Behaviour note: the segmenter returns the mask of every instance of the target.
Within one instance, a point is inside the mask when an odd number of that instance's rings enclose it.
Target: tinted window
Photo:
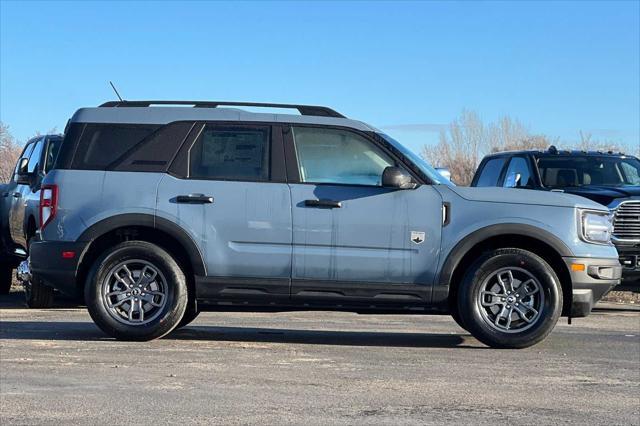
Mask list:
[[[589,185],[602,185],[611,186],[640,184],[638,176],[640,172],[640,162],[634,158],[588,156],[558,156],[540,157],[537,162],[543,182],[545,186],[555,188]]]
[[[42,153],[44,142],[43,140],[39,140],[35,145],[30,157],[28,165],[28,172],[31,173],[37,172],[38,165],[40,161]]]
[[[269,179],[269,156],[270,136],[269,127],[235,126],[227,126],[207,125],[199,137],[189,151],[189,178],[236,180],[263,181]]]
[[[482,187],[488,187],[497,186],[500,175],[506,160],[506,159],[501,157],[488,160],[484,165],[481,171],[481,173],[475,186]]]
[[[87,124],[80,139],[73,161],[73,168],[86,169],[104,169],[117,160],[124,154],[161,126],[155,125],[121,124]]]
[[[526,187],[533,188],[534,184],[528,160],[523,157],[513,157],[510,162],[505,176],[504,187],[515,188]]]
[[[350,184],[359,185],[380,186],[382,174],[385,168],[394,165],[394,161],[370,141],[355,133],[341,130],[318,128],[293,127],[293,130],[301,182]]]
[[[47,147],[47,152],[46,152],[44,168],[43,169],[45,174],[49,172],[52,168],[55,162],[62,144],[62,138],[50,138]]]
[[[144,141],[125,154],[121,162],[113,168],[114,170],[127,171],[165,172],[167,168],[186,138],[193,125],[193,122],[176,122],[164,126],[150,136]]]

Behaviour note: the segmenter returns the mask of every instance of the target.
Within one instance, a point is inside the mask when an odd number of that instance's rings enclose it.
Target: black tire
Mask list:
[[[524,348],[532,346],[540,342],[551,332],[561,315],[563,298],[561,284],[554,271],[545,260],[533,253],[519,249],[498,249],[483,255],[468,271],[458,292],[458,309],[462,322],[473,336],[488,346],[495,348]],[[510,292],[510,297],[498,297],[495,290],[487,291],[485,286],[493,285],[492,289],[499,288],[516,288]],[[517,325],[507,332],[513,318]],[[510,285],[504,286],[498,281],[501,276],[503,283],[511,281]],[[529,282],[524,290],[519,290],[523,282]],[[518,300],[515,296],[521,297],[520,293],[530,295]],[[491,313],[494,308],[498,315]],[[495,322],[490,315],[495,315]],[[514,310],[504,310],[508,307]]]
[[[13,275],[13,267],[6,265],[0,265],[0,295],[5,295],[9,294],[11,288]]]
[[[468,331],[466,326],[463,322],[461,317],[460,316],[456,305],[451,311],[451,315],[457,325],[466,331]]]
[[[188,297],[188,293],[184,273],[173,258],[163,249],[151,243],[140,241],[130,241],[121,243],[107,250],[94,264],[89,274],[85,287],[85,301],[92,319],[104,332],[119,340],[146,341],[162,337],[172,331],[178,324],[184,315]],[[149,308],[155,312],[145,323],[137,324],[119,315],[116,308],[107,306],[107,297],[105,288],[109,289],[109,283],[114,274],[113,269],[128,262],[143,262],[153,267],[159,276],[158,281],[162,281],[165,290],[155,293],[164,293],[162,306]],[[132,293],[121,294],[126,291],[126,289],[119,291],[121,297],[131,300],[130,305],[127,301],[119,306],[134,306]],[[142,310],[143,299],[140,295],[140,304],[138,309]],[[141,296],[145,295],[144,291],[150,294],[152,289],[143,290]],[[137,320],[141,321],[140,310]],[[144,270],[138,276],[144,275]]]
[[[194,321],[198,316],[200,312],[199,312],[190,302],[185,311],[185,312],[176,329],[179,329],[184,327],[188,325]]]
[[[42,280],[35,276],[32,276],[30,282],[23,282],[24,288],[26,307],[37,309],[42,309],[51,308],[54,303],[54,288],[45,285]]]

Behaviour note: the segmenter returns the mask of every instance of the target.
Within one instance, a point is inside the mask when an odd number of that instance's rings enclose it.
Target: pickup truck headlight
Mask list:
[[[610,244],[613,229],[612,216],[607,212],[584,210],[579,210],[580,226],[580,236],[585,242],[599,244]]]

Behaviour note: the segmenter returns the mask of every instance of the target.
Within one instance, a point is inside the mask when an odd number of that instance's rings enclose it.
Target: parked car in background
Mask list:
[[[0,286],[3,293],[8,293],[11,286],[13,268],[17,268],[17,275],[25,288],[26,302],[31,307],[49,307],[53,301],[53,288],[44,285],[38,280],[31,280],[27,267],[29,246],[37,237],[40,221],[40,192],[42,180],[52,167],[63,139],[62,135],[46,135],[35,137],[27,142],[24,149],[17,162],[13,176],[10,182],[0,188],[1,199],[0,212],[0,232],[2,245],[0,249],[3,259],[0,275],[2,280]]]
[[[620,153],[606,152],[560,151],[553,147],[546,151],[520,151],[496,153],[485,157],[478,168],[471,185],[475,187],[489,187],[522,188],[575,194],[595,201],[607,207],[613,215],[613,233],[612,240],[618,250],[623,270],[622,284],[617,288],[640,291],[640,161],[636,157]]]
[[[33,276],[60,290],[83,298],[94,321],[105,332],[121,340],[147,340],[157,338],[192,321],[201,310],[344,310],[362,313],[389,312],[415,314],[448,313],[483,343],[494,347],[523,348],[545,339],[561,315],[588,316],[594,303],[619,282],[621,267],[610,238],[609,210],[585,198],[566,194],[455,187],[412,151],[367,124],[347,118],[327,107],[224,102],[122,101],[79,110],[72,116],[54,169],[45,177],[41,191],[41,240],[30,245]],[[254,113],[238,109],[247,106],[297,109],[299,115]]]

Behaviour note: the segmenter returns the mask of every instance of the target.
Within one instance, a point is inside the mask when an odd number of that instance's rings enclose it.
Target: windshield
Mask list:
[[[634,157],[584,156],[550,156],[548,157],[539,157],[537,160],[541,178],[544,186],[554,188],[587,186],[591,185],[606,186],[640,185],[640,161]]]
[[[435,184],[452,185],[454,184],[445,178],[420,156],[409,149],[391,137],[383,133],[377,133],[382,137],[402,154],[403,156],[407,158],[425,175]]]

